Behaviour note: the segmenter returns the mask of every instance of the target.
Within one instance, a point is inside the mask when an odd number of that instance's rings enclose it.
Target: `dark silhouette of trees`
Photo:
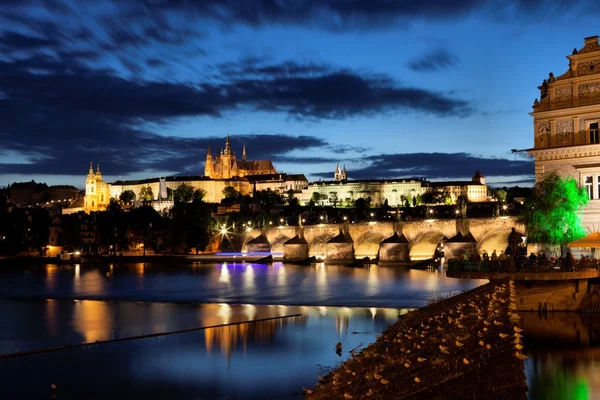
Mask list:
[[[180,184],[175,190],[174,197],[174,201],[179,202],[183,202],[187,203],[193,200],[194,196],[194,189],[190,186],[184,183]]]
[[[124,193],[123,191],[119,197],[119,199],[124,203],[131,203],[135,201],[136,200],[136,196],[134,191],[130,190],[125,190]]]

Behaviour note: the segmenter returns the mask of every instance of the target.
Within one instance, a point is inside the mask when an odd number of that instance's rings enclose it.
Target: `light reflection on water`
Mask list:
[[[117,299],[151,301],[165,301],[244,304],[286,304],[339,306],[411,308],[426,305],[433,292],[444,294],[465,290],[487,282],[483,280],[472,281],[447,278],[444,273],[410,270],[399,267],[350,268],[341,266],[317,264],[306,266],[277,263],[272,265],[254,264],[217,264],[163,265],[148,263],[120,264],[65,266],[48,265],[42,269],[34,267],[3,268],[0,272],[0,298],[66,298],[89,299]]]
[[[39,326],[34,323],[24,326],[15,321],[0,333],[3,345],[12,339],[21,349],[54,346],[59,341],[69,337],[72,342],[122,337],[165,329],[173,330],[245,320],[252,315],[263,318],[286,314],[302,314],[301,316],[253,323],[215,327],[188,333],[90,346],[0,361],[0,372],[12,385],[0,387],[0,393],[10,398],[40,398],[46,395],[51,382],[58,385],[61,399],[98,398],[158,399],[163,398],[218,399],[232,397],[261,399],[271,396],[278,398],[297,398],[302,386],[313,386],[318,376],[325,373],[321,366],[333,367],[349,355],[349,351],[357,346],[371,342],[379,332],[397,320],[398,309],[357,309],[330,307],[233,305],[221,304],[196,305],[153,303],[54,300],[50,302],[7,300],[0,302],[1,307],[42,317]],[[45,326],[44,318],[52,315],[58,326],[59,336],[47,330],[41,334],[48,337],[44,340],[27,340],[33,329]],[[344,350],[343,359],[334,353],[336,342],[342,342]],[[102,385],[95,384],[101,375]]]
[[[543,315],[536,313],[521,313],[520,325],[524,330],[524,344],[529,358],[525,361],[525,369],[529,390],[528,397],[532,400],[595,399],[600,398],[600,317],[593,315],[583,315],[576,313],[550,313]]]

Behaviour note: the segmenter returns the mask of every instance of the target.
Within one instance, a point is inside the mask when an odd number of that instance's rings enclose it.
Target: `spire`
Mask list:
[[[90,160],[90,164],[88,174],[94,174],[93,169],[93,164]]]
[[[214,165],[212,157],[211,149],[210,148],[210,143],[208,146],[205,164],[204,176],[211,178],[215,177],[214,176]],[[218,154],[217,152],[217,156],[218,158]]]
[[[224,153],[226,155],[231,155],[230,138],[228,134],[226,140],[226,145]]]
[[[242,157],[242,161],[246,161],[246,147],[244,143],[243,148]]]
[[[99,174],[100,174],[100,168],[98,163],[97,165],[97,169],[96,173]]]

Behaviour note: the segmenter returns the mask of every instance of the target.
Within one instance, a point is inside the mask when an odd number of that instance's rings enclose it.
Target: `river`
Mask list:
[[[47,398],[54,394],[56,399],[104,398],[153,399],[289,399],[298,398],[302,388],[313,386],[317,378],[349,356],[352,349],[364,347],[409,309],[426,305],[428,300],[469,289],[486,282],[447,278],[442,271],[417,271],[394,267],[349,268],[340,266],[272,264],[193,264],[172,266],[146,263],[129,264],[11,267],[0,269],[0,355],[20,352],[203,327],[211,328],[170,335],[104,343],[18,357],[0,359],[0,398]],[[591,399],[600,396],[596,365],[600,357],[599,335],[600,318],[570,314],[540,315],[524,314],[522,321],[529,358],[525,364],[531,399]],[[298,316],[261,322],[219,326],[225,324],[292,315]],[[341,356],[335,352],[337,342],[342,344]]]

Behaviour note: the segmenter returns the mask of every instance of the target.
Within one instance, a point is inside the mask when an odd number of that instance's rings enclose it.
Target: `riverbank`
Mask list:
[[[403,319],[383,332],[376,342],[364,349],[323,378],[313,390],[307,390],[304,397],[308,400],[377,398],[382,399],[471,399],[475,398],[496,399],[526,399],[527,386],[525,380],[520,330],[515,324],[519,316],[515,312],[513,281],[503,280],[490,283],[407,314]]]

